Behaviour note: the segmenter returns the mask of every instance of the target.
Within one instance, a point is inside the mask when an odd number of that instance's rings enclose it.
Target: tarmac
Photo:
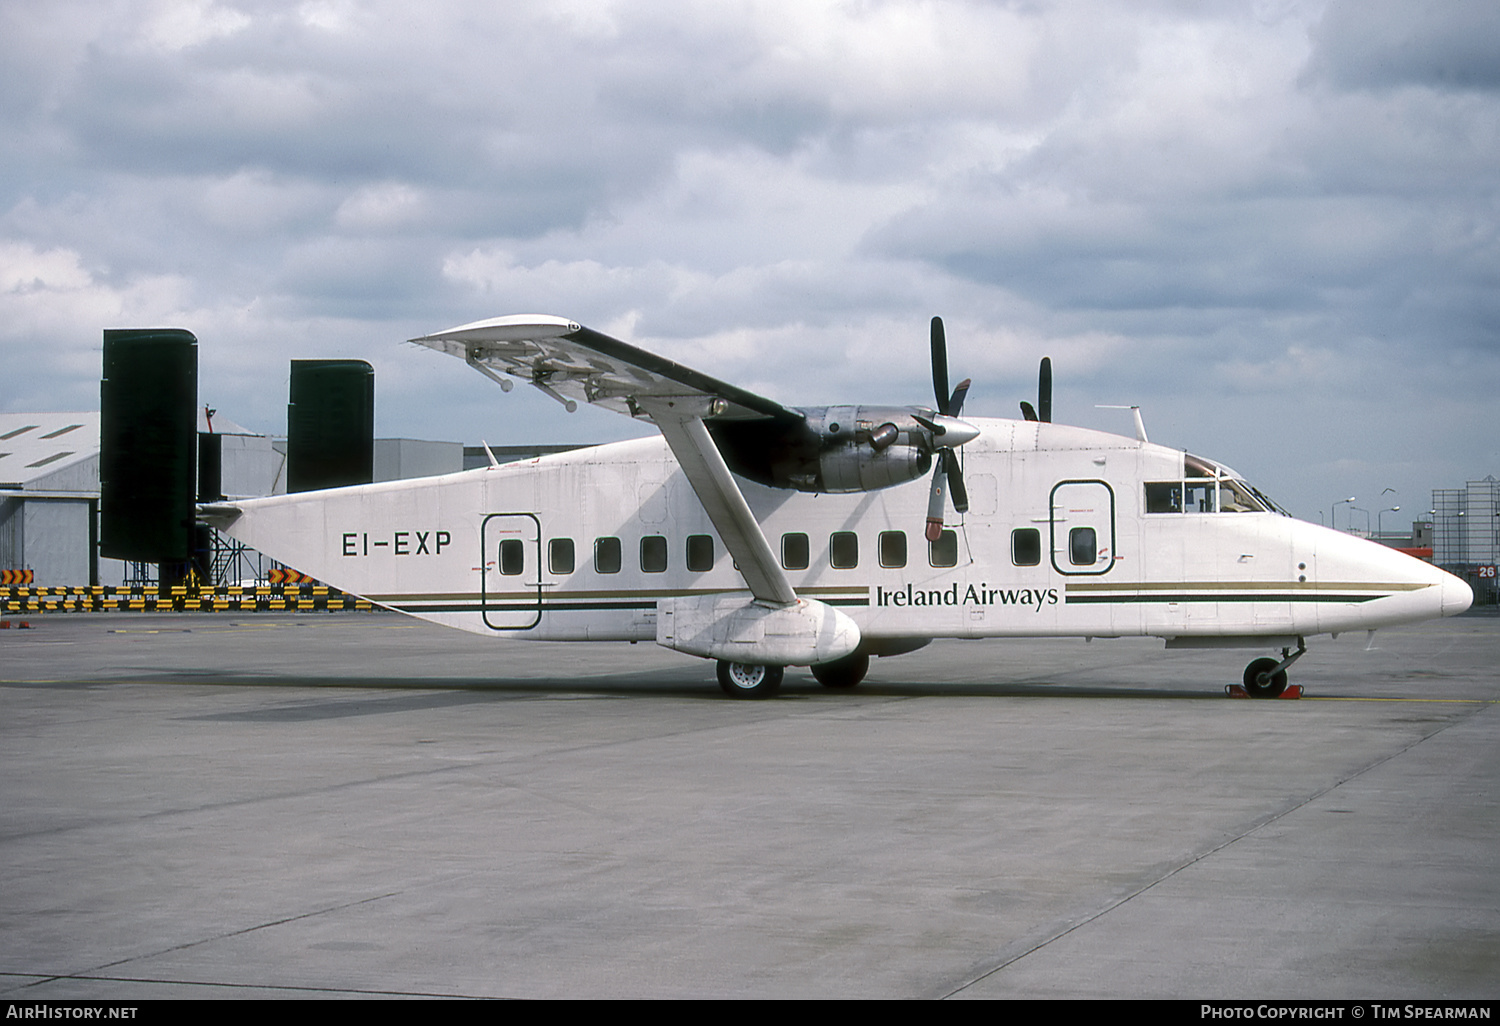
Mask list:
[[[1316,638],[1291,675],[1308,693],[1298,701],[1226,698],[1254,651],[1167,651],[1153,639],[950,642],[875,663],[856,690],[830,691],[795,669],[774,701],[731,701],[713,684],[713,665],[648,645],[504,644],[385,614],[53,614],[0,632],[0,993],[7,1001],[278,997],[717,998],[1092,998],[1490,1000],[1500,996],[1500,617],[1471,616],[1336,640]]]

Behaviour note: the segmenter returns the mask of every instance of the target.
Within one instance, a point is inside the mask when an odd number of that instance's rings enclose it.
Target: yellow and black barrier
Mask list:
[[[369,601],[326,586],[287,584],[251,587],[227,586],[210,588],[184,585],[162,588],[153,585],[110,587],[0,587],[0,613],[79,612],[104,612],[125,611],[164,612],[365,611],[374,608]]]

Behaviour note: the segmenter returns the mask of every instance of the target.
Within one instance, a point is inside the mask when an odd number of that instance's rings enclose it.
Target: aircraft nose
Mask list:
[[[1443,579],[1440,584],[1441,590],[1441,614],[1446,617],[1456,615],[1470,608],[1473,600],[1473,590],[1464,580],[1443,571]]]

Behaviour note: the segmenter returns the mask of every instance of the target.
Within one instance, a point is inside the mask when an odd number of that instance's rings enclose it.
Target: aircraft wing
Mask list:
[[[709,419],[801,421],[804,415],[769,400],[568,320],[548,315],[513,315],[479,321],[409,340],[462,359],[509,390],[509,376],[532,384],[555,398],[598,405],[634,417],[651,416],[640,403],[644,399],[692,397],[719,401],[708,413]]]
[[[515,315],[481,321],[410,340],[460,358],[509,390],[509,376],[526,381],[565,403],[587,402],[656,423],[756,600],[780,606],[795,604],[798,598],[704,423],[709,420],[754,420],[801,422],[803,415],[774,402],[562,318],[542,315]]]

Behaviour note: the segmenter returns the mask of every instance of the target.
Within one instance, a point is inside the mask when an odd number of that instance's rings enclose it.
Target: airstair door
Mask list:
[[[1051,493],[1051,559],[1055,571],[1067,575],[1103,575],[1112,568],[1116,555],[1115,500],[1113,491],[1106,482],[1098,480],[1067,480],[1056,484]]]
[[[532,513],[495,513],[486,516],[482,523],[483,569],[481,575],[481,603],[484,623],[493,630],[528,630],[540,623],[542,612],[542,565],[541,530],[539,517]]]

